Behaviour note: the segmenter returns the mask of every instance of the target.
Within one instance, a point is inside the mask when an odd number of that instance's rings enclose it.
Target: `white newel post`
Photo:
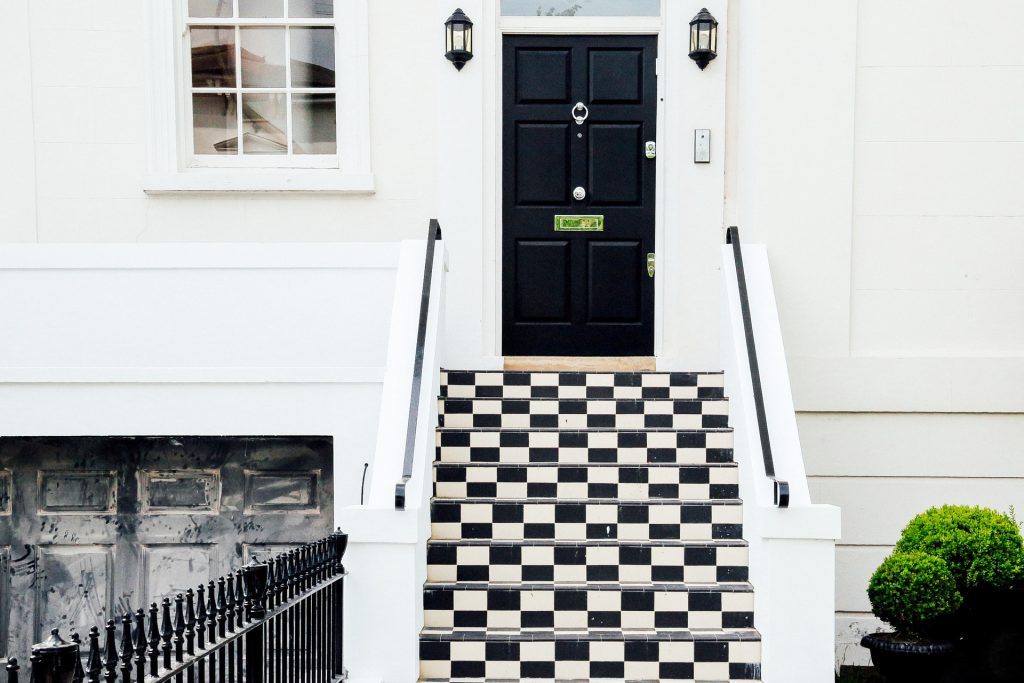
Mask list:
[[[755,625],[762,637],[762,680],[790,683],[818,683],[834,679],[835,544],[842,532],[839,507],[811,503],[793,407],[785,355],[766,250],[762,244],[742,247],[755,341],[777,478],[790,483],[791,506],[783,510],[774,506],[772,482],[766,477],[753,401],[753,391],[731,244],[721,251],[723,268],[722,359],[730,405],[730,423],[735,429],[734,456],[740,467],[740,495],[744,503],[744,537],[750,546],[750,578],[755,594]]]

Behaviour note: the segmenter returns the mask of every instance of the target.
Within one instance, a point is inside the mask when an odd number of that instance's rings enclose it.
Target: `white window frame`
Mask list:
[[[184,192],[308,192],[367,193],[374,192],[374,180],[371,169],[370,139],[368,46],[369,42],[368,0],[335,0],[338,153],[304,164],[310,166],[329,161],[331,168],[297,168],[274,164],[274,158],[232,160],[225,164],[194,166],[190,112],[191,82],[187,53],[186,0],[145,0],[148,45],[147,56],[147,170],[143,189],[149,194]]]

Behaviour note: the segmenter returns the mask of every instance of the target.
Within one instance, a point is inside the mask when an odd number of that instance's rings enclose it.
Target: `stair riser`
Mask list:
[[[753,623],[753,596],[752,592],[660,590],[656,587],[633,588],[612,586],[604,590],[555,587],[544,589],[490,587],[484,590],[457,587],[427,588],[424,593],[424,618],[426,627],[472,629],[610,629],[699,629],[750,628]]]
[[[690,401],[685,400],[667,401],[564,401],[530,400],[521,401],[478,399],[441,399],[439,403],[440,419],[444,428],[546,429],[662,429],[685,430],[728,427],[728,402],[724,400]]]
[[[739,582],[748,580],[748,550],[745,546],[719,547],[711,545],[694,547],[656,546],[637,544],[618,546],[495,544],[491,546],[442,544],[430,544],[428,548],[428,582],[474,581],[516,583],[521,582],[582,582],[641,583],[674,581],[694,583]]]
[[[512,398],[516,399],[537,398],[589,399],[669,399],[720,398],[724,396],[724,377],[720,374],[675,373],[669,374],[622,373],[595,373],[591,374],[573,373],[449,373],[442,373],[442,395],[452,398]]]
[[[432,503],[432,533],[434,539],[555,540],[565,541],[606,540],[642,541],[649,540],[703,540],[740,539],[742,534],[742,509],[738,503],[723,501],[704,503],[663,504],[657,503],[599,503],[539,502],[497,503],[436,500]]]
[[[487,679],[508,680],[539,678],[582,681],[603,678],[637,681],[747,681],[760,679],[760,643],[756,641],[668,641],[646,640],[611,641],[543,640],[522,642],[436,641],[423,639],[421,643],[421,674],[422,678],[457,679],[462,682]]]
[[[574,464],[600,463],[637,464],[716,464],[732,462],[733,434],[727,431],[693,432],[582,431],[568,432],[536,431],[492,431],[442,430],[437,433],[437,459],[444,463],[489,463],[512,464],[541,463]]]
[[[512,465],[490,466],[438,464],[435,468],[435,496],[439,498],[554,499],[611,499],[641,501],[652,499],[699,500],[738,498],[738,474],[735,466],[719,467],[697,466],[684,467],[672,466],[518,466]]]

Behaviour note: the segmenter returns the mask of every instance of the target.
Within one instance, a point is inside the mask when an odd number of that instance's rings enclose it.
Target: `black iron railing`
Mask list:
[[[323,539],[275,556],[264,563],[255,560],[230,575],[150,605],[148,612],[141,609],[88,631],[88,654],[83,663],[83,646],[76,633],[70,642],[63,641],[55,628],[46,642],[33,647],[30,664],[31,683],[332,683],[345,679],[342,651],[344,555],[348,535],[338,532]],[[6,665],[7,683],[18,683],[21,667],[14,657]]]
[[[777,479],[766,416],[758,359],[752,325],[751,313],[739,234],[737,227],[733,226],[727,229],[726,243],[732,245],[745,337],[747,354],[753,390],[753,397],[766,476],[773,482],[775,506],[782,508],[789,507],[790,491],[788,482]]]
[[[401,510],[405,508],[407,483],[411,479],[415,455],[415,447],[423,369],[426,338],[426,331],[429,309],[436,241],[442,239],[441,227],[436,219],[430,219],[429,226],[421,295],[412,385],[410,397],[402,477],[396,485],[395,496],[395,508]]]

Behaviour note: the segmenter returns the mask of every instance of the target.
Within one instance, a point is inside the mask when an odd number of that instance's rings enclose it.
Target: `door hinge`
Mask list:
[[[655,274],[655,253],[647,253],[647,272],[649,277],[653,278]]]

